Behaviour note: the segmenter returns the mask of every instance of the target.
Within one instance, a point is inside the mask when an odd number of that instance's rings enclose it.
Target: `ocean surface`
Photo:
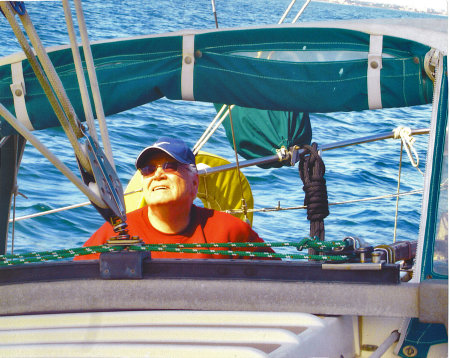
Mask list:
[[[142,148],[152,143],[162,135],[181,137],[192,147],[214,117],[215,111],[212,104],[161,100],[107,118],[117,171],[124,188],[134,173],[134,160]],[[90,39],[95,40],[177,31],[188,28],[215,28],[210,0],[106,1],[82,0]],[[401,142],[391,139],[378,142],[324,152],[329,203],[333,203],[396,193]],[[79,247],[104,221],[91,205],[71,210],[16,222],[14,233],[14,253]],[[399,126],[418,128],[429,127],[431,105],[417,107],[346,113],[311,114],[314,142],[325,144],[390,131]],[[88,201],[85,197],[34,148],[27,144],[18,177],[19,191],[27,197],[17,196],[15,214],[19,217]],[[347,236],[357,236],[373,244],[391,243],[393,239],[396,198],[330,206],[330,214],[325,220],[326,240],[340,240]],[[242,170],[251,184],[256,208],[276,207],[293,207],[303,205],[304,194],[297,166],[266,170],[254,167]],[[220,28],[277,23],[291,0],[216,0],[216,8]],[[253,228],[267,241],[298,241],[310,233],[305,209],[254,214]],[[46,46],[68,44],[68,38],[61,2],[46,2],[26,2],[26,7],[37,30]],[[398,11],[312,2],[298,21],[342,19],[422,16]],[[416,240],[418,235],[422,198],[420,194],[400,197],[397,228],[397,240]],[[78,171],[73,152],[60,127],[34,133],[73,170]],[[423,188],[423,175],[411,166],[405,152],[403,158],[400,191],[403,192]],[[227,141],[224,129],[220,128],[203,149],[234,161],[234,154]],[[20,48],[6,20],[0,16],[0,57],[17,52]],[[425,170],[428,135],[418,136],[415,145],[420,158],[420,170]],[[298,2],[285,22],[290,22],[304,2]],[[9,246],[11,251],[12,224],[10,225]]]

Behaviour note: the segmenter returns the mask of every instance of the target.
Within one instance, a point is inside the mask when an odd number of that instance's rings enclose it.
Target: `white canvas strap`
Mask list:
[[[13,95],[16,117],[28,130],[32,131],[34,129],[28,115],[25,102],[25,97],[26,93],[25,84],[23,76],[22,61],[11,64],[12,79],[12,83],[10,86]]]
[[[368,59],[367,79],[368,99],[368,103],[369,109],[378,109],[382,108],[381,94],[380,73],[382,66],[382,59],[383,37],[382,35],[370,35],[370,41]]]
[[[181,80],[181,96],[183,100],[187,100],[194,101],[194,89],[193,85],[194,77],[194,65],[195,61],[194,52],[194,42],[195,34],[183,35],[183,53],[182,57]]]

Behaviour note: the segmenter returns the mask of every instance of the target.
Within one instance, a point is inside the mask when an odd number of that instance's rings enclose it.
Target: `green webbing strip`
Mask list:
[[[319,250],[335,248],[341,249],[347,246],[347,241],[319,241],[316,239],[306,238],[297,243],[288,242],[274,243],[268,243],[264,242],[256,243],[249,242],[235,243],[219,243],[185,244],[151,244],[139,246],[130,246],[126,250],[135,251],[150,251],[205,254],[217,255],[274,258],[299,259],[306,259],[332,261],[345,261],[349,257],[345,255],[319,255],[297,254],[281,254],[265,252],[242,251],[226,250],[208,250],[208,248],[246,248],[269,247],[295,247],[300,250],[306,248],[314,248]],[[126,247],[120,246],[99,245],[101,246],[96,246],[49,251],[10,255],[0,255],[0,266],[6,266],[55,260],[106,252],[121,251]]]

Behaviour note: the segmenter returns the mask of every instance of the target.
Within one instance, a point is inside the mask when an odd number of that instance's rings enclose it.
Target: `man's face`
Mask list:
[[[176,162],[175,159],[163,152],[160,152],[153,155],[146,163],[146,165],[152,164],[158,167],[153,174],[143,177],[143,194],[148,206],[152,206],[172,204],[173,205],[182,205],[191,206],[197,194],[198,182],[198,175],[190,171],[187,165],[180,164],[177,171],[165,171],[161,166],[167,162]]]

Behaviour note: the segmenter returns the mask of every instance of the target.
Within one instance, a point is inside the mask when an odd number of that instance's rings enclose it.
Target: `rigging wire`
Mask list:
[[[195,145],[194,144],[193,151],[194,155],[198,154],[198,153],[204,145],[219,127],[222,123],[227,117],[227,112],[224,113],[225,109],[227,108],[225,104],[218,112],[213,120],[205,131]],[[231,105],[230,108],[233,109],[235,105]]]
[[[303,6],[299,11],[293,20],[292,23],[296,23],[301,15],[302,15],[304,11],[311,1],[312,0],[307,0]]]
[[[322,145],[321,150],[327,150],[337,149],[352,145],[368,143],[379,140],[393,138],[393,131],[390,132],[382,133],[376,136],[365,137],[359,138],[349,141],[338,142],[327,145]],[[423,193],[423,190],[420,189],[402,193],[391,194],[380,196],[330,203],[328,205],[343,205],[367,201],[391,198],[399,196],[413,195]],[[16,218],[16,221],[28,219],[51,214],[90,205],[90,202],[86,202],[37,213]],[[247,209],[247,212],[266,212],[290,210],[306,209],[306,206],[299,206],[282,208],[278,202],[278,206],[271,208],[251,209]],[[411,131],[412,135],[429,134],[429,129],[419,129]],[[232,213],[243,213],[242,209],[234,209],[230,210],[225,210],[225,212]],[[133,191],[123,194],[126,196],[142,191],[142,189]],[[234,169],[235,166],[231,167],[228,165],[224,165],[229,170]],[[447,186],[448,181],[446,181],[440,185],[443,187]],[[250,165],[239,163],[240,167],[246,167]],[[222,117],[221,121],[226,118],[227,114],[226,112]],[[222,114],[223,110],[222,108],[216,119]],[[252,165],[259,164],[256,162]],[[10,224],[13,220],[9,220]],[[24,195],[19,192],[20,195]]]
[[[193,150],[194,156],[198,153],[202,147],[209,139],[215,132],[226,117],[226,113],[214,127],[214,125],[222,113],[226,110],[227,106],[228,105],[224,104],[219,111],[213,120],[204,132],[200,138],[194,146]],[[283,14],[277,24],[281,24],[289,13],[293,5],[295,4],[296,0],[292,0],[291,2]],[[216,28],[218,29],[219,27],[217,19],[216,9],[215,4],[215,0],[211,0],[212,4],[212,9],[215,19]],[[311,0],[307,0],[305,4],[294,19],[293,23],[296,22],[304,10]],[[231,105],[231,110],[236,105]]]
[[[329,206],[350,204],[375,200],[386,199],[392,198],[397,196],[403,196],[419,194],[423,193],[423,189],[418,189],[410,191],[397,194],[389,194],[380,196],[357,199],[345,201],[337,202],[331,202],[328,204]],[[19,221],[48,215],[77,208],[91,205],[91,202],[84,202],[81,203],[63,207],[42,212],[23,216],[16,218],[15,221]],[[276,207],[269,208],[251,209],[247,209],[247,212],[263,212],[286,211],[293,210],[306,209],[306,206],[285,207],[281,207],[279,201]],[[231,209],[223,211],[229,213],[243,213],[242,209]],[[123,194],[126,196],[142,191],[142,189]],[[14,221],[10,218],[9,222],[11,223]],[[24,194],[18,193],[22,195]]]
[[[60,171],[85,195],[98,206],[104,208],[105,204],[102,199],[81,181],[68,167],[42,144],[37,137],[33,134],[9,112],[7,108],[0,103],[0,115],[20,134],[29,142]]]
[[[400,149],[399,164],[398,174],[397,185],[397,193],[398,194],[400,190],[401,175],[402,165],[403,142],[404,141],[401,141]],[[400,197],[397,195],[396,201],[395,217],[394,222],[393,242],[394,244],[396,241],[396,235],[398,220],[399,201]]]
[[[338,202],[329,202],[328,205],[330,206],[350,204],[361,202],[371,201],[376,200],[393,198],[399,196],[403,196],[419,194],[423,193],[422,189],[414,190],[397,194],[390,194],[372,197],[350,200]],[[303,205],[302,206],[288,207],[284,207],[286,208],[281,207],[279,203],[276,207],[270,208],[252,209],[248,209],[248,211],[253,213],[258,212],[265,212],[282,211],[293,210],[306,209],[307,207]],[[227,210],[224,212],[231,213],[239,213],[243,212],[239,209],[234,209],[232,210]]]
[[[46,76],[50,83],[58,100],[62,107],[70,125],[77,138],[83,137],[83,134],[81,130],[81,123],[77,116],[63,85],[51,61],[41,40],[27,12],[22,15],[18,15],[31,43],[38,57]]]
[[[221,118],[220,117],[225,110],[228,107],[224,104],[206,129],[194,146],[193,151],[194,155],[198,155],[197,154],[219,127],[222,122],[224,121],[227,116],[226,112]],[[219,27],[217,17],[215,4],[215,0],[211,0],[212,6],[212,10],[214,15],[216,28],[217,30]],[[233,105],[230,107],[232,108],[235,106]],[[219,118],[221,119],[218,121]]]
[[[105,154],[110,164],[115,172],[115,166],[107,127],[98,83],[91,49],[88,34],[81,2],[80,0],[74,0],[80,34],[82,41],[84,54],[90,83],[95,107]]]
[[[239,162],[236,143],[232,117],[231,108],[232,107],[228,106],[228,112],[230,120],[230,124],[233,142],[233,146],[235,155],[236,163],[236,170],[235,172],[238,178],[239,183],[240,187],[241,197],[241,206],[245,217],[247,222],[250,222],[247,216],[247,205],[245,200],[244,195],[242,184],[241,175],[239,166]]]
[[[98,137],[95,128],[94,118],[91,104],[87,88],[87,86],[82,63],[76,37],[75,30],[70,7],[68,0],[62,0],[66,22],[69,37],[72,51],[72,55],[76,71],[77,79],[79,84],[81,97],[86,120],[90,136],[98,143]]]
[[[295,4],[296,0],[292,0],[290,4],[289,4],[287,8],[278,22],[278,24],[279,24],[283,23],[285,19],[289,13],[294,4]]]
[[[63,96],[62,92],[56,91],[54,92],[50,84],[50,79],[46,77],[41,66],[23,33],[8,2],[0,2],[0,7],[5,15],[28,60],[51,105],[74,150],[75,154],[80,161],[81,165],[87,170],[90,171],[91,167],[89,162],[83,153],[77,139],[81,132],[75,123],[71,123],[55,93],[59,93],[60,96]],[[50,61],[42,45],[36,49],[35,45],[36,51],[40,58],[42,63],[46,63],[46,60]],[[30,32],[35,30],[30,21],[25,20],[26,26],[24,25],[25,28],[29,28]],[[31,42],[35,42],[38,46],[38,40],[35,39]],[[69,108],[65,109],[70,112]],[[50,68],[47,69],[51,72]]]
[[[411,128],[400,126],[393,130],[394,134],[394,139],[401,139],[398,176],[397,183],[397,195],[400,190],[401,175],[402,165],[402,158],[403,149],[404,147],[410,160],[412,166],[418,170],[422,175],[424,175],[419,166],[419,157],[416,150],[413,145],[414,145],[415,139],[411,134],[412,133]],[[399,196],[397,196],[396,205],[394,225],[393,242],[396,243],[396,237],[398,220],[399,202]],[[414,153],[415,159],[412,157],[412,153]]]

